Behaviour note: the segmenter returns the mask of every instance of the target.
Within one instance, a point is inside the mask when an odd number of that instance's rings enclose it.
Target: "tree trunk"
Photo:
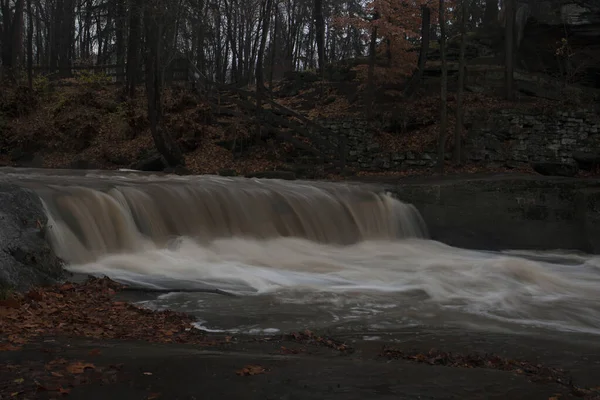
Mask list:
[[[74,11],[73,0],[62,0],[62,9],[57,11],[61,14],[59,29],[60,41],[59,39],[60,45],[58,51],[60,72],[61,76],[71,76],[71,59],[70,54],[73,35],[74,15]]]
[[[263,3],[262,29],[260,41],[260,46],[258,52],[256,66],[256,80],[257,110],[261,110],[261,100],[265,89],[263,71],[264,56],[267,38],[269,31],[269,24],[273,0],[264,0]]]
[[[273,87],[273,83],[275,64],[278,43],[277,39],[279,31],[279,8],[278,4],[275,5],[274,22],[274,26],[272,39],[271,44],[271,55],[269,75],[269,87],[272,91]]]
[[[442,68],[441,87],[441,97],[440,118],[437,161],[437,169],[440,174],[444,174],[446,136],[447,124],[447,73],[446,50],[446,31],[445,8],[444,0],[439,0],[439,4],[440,44],[440,51]]]
[[[168,133],[160,125],[162,111],[161,104],[161,81],[162,83],[161,73],[160,50],[162,46],[161,39],[163,35],[162,29],[164,25],[158,20],[162,20],[161,12],[164,8],[162,2],[154,0],[150,1],[145,0],[144,21],[146,36],[146,50],[147,48],[145,73],[146,77],[146,86],[148,106],[148,115],[152,136],[156,147],[158,151],[164,158],[169,166],[185,165],[185,160],[178,145]]]
[[[323,13],[323,0],[314,0],[314,17],[317,46],[319,67],[323,73],[325,68],[326,63],[325,54],[325,25]]]
[[[430,38],[430,31],[431,11],[428,6],[424,5],[422,8],[421,45],[417,68],[414,72],[404,92],[404,97],[409,98],[417,91],[421,84],[424,70],[426,65],[427,58],[427,54],[429,50]]]
[[[116,31],[116,35],[115,39],[116,43],[116,62],[117,66],[116,70],[117,78],[117,82],[121,82],[124,80],[125,68],[125,51],[126,47],[125,43],[126,29],[126,7],[125,0],[117,0],[116,8],[116,20],[115,25]]]
[[[485,5],[485,9],[483,19],[483,25],[488,26],[492,25],[497,26],[498,22],[499,12],[499,4],[498,0],[486,0]]]
[[[461,150],[462,134],[464,114],[463,102],[464,92],[465,71],[466,65],[465,59],[466,45],[466,29],[468,9],[469,0],[463,0],[462,2],[460,27],[461,41],[459,57],[459,72],[457,94],[456,117],[456,121],[454,137],[454,161],[455,165],[461,165]]]
[[[28,83],[29,89],[33,89],[33,38],[34,18],[32,10],[32,0],[27,0],[28,27],[27,40],[27,69]]]
[[[14,7],[14,11],[10,11],[10,5],[8,1],[0,3],[1,5],[2,23],[0,27],[2,35],[1,39],[2,45],[2,66],[3,70],[10,78],[14,77],[14,70],[18,67],[21,60],[22,49],[23,17],[24,4],[23,0],[17,0]]]
[[[136,88],[137,80],[140,40],[141,42],[141,10],[145,0],[130,0],[129,25],[129,33],[127,53],[127,72],[126,70],[127,80],[126,87],[127,93],[130,98],[134,98]]]
[[[514,83],[514,46],[515,40],[514,29],[516,13],[516,7],[515,0],[504,0],[506,3],[505,15],[506,19],[505,30],[505,81],[506,99],[512,102],[515,98]]]
[[[375,101],[375,89],[374,74],[376,59],[376,50],[377,30],[377,26],[373,26],[372,28],[369,49],[369,56],[368,77],[367,88],[368,86],[367,107],[367,119],[371,119],[373,116],[373,109]],[[377,21],[379,18],[379,14],[375,11],[372,21]]]

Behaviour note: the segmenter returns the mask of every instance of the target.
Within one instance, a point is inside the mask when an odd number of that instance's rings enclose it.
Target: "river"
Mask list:
[[[34,189],[44,203],[49,217],[49,238],[56,253],[68,263],[68,269],[77,273],[108,276],[118,281],[139,286],[168,289],[215,288],[237,295],[233,297],[207,293],[171,293],[139,300],[149,308],[168,308],[195,314],[199,327],[213,331],[266,334],[307,328],[360,333],[366,338],[376,338],[384,332],[422,328],[449,329],[453,328],[530,334],[569,332],[595,336],[600,334],[600,257],[558,250],[551,252],[514,251],[490,252],[456,248],[428,239],[427,228],[415,208],[369,186],[321,182],[294,182],[208,176],[180,177],[121,172],[19,171],[6,171],[3,178]]]

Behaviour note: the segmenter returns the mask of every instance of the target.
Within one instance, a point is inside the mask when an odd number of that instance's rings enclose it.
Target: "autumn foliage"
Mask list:
[[[389,65],[397,75],[408,75],[413,71],[417,64],[418,53],[412,50],[420,43],[422,18],[422,7],[429,7],[431,11],[431,24],[438,24],[438,10],[435,2],[428,0],[401,1],[393,0],[373,0],[366,3],[362,15],[352,14],[336,17],[333,22],[339,27],[352,26],[362,31],[367,42],[376,29],[377,37],[380,42],[377,51],[379,55],[388,57]],[[448,13],[452,8],[453,1],[447,1],[446,5]],[[378,74],[383,74],[387,72],[380,69]]]

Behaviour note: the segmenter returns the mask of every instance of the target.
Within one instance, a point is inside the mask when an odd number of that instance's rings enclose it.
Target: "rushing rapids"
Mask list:
[[[415,325],[466,325],[479,328],[563,330],[600,334],[600,259],[590,255],[555,252],[484,252],[455,248],[428,239],[426,228],[417,210],[390,195],[366,186],[311,182],[292,182],[213,177],[163,177],[124,173],[53,174],[15,172],[4,177],[35,190],[42,200],[49,217],[47,233],[55,252],[68,263],[71,271],[108,276],[123,282],[162,288],[218,288],[240,294],[244,300],[199,294],[171,294],[149,302],[150,306],[175,308],[197,314],[210,328],[231,330],[294,329],[301,327],[357,327],[366,331],[395,329]]]
[[[214,177],[204,177],[181,182],[155,181],[142,185],[122,182],[103,189],[72,185],[50,185],[38,190],[48,211],[51,241],[59,256],[71,263],[89,262],[108,254],[140,251],[152,245],[162,249],[174,238],[187,237],[203,245],[220,238],[271,239],[281,237],[297,237],[320,243],[344,245],[366,240],[395,239],[425,236],[425,227],[416,209],[393,198],[388,194],[372,192],[355,187],[337,185],[319,186],[304,184],[293,184],[283,181],[233,179]]]

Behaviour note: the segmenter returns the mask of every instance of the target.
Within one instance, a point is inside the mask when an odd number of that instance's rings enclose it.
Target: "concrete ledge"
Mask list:
[[[538,250],[563,249],[600,253],[600,181],[596,180],[505,175],[479,178],[466,178],[432,179],[399,181],[395,184],[386,183],[384,187],[403,201],[414,204],[419,210],[428,226],[432,238],[454,246],[478,249],[498,250],[505,249],[534,249]]]

